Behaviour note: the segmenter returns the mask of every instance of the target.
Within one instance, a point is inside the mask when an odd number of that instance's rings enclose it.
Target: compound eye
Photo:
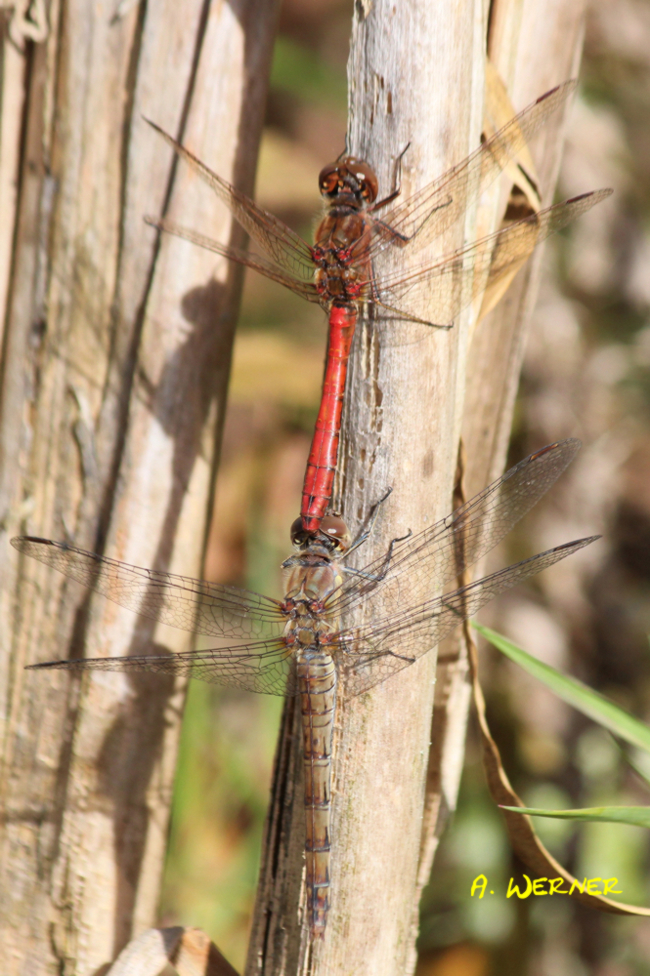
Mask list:
[[[318,178],[319,188],[322,195],[331,195],[337,190],[339,183],[339,169],[338,164],[333,163],[324,167],[321,171]]]
[[[368,203],[372,203],[376,199],[378,192],[378,181],[373,169],[364,161],[353,157],[349,157],[345,160],[345,164],[348,171],[355,179],[359,185],[361,197]]]
[[[308,536],[303,527],[302,520],[300,516],[294,520],[291,526],[290,535],[291,543],[296,547],[302,547],[307,540]]]
[[[346,524],[340,516],[328,515],[323,518],[320,525],[320,532],[334,542],[334,547],[342,551],[346,550],[350,545],[350,534]]]

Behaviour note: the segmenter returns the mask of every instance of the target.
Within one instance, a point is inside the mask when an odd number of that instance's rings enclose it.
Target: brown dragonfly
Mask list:
[[[391,250],[408,250],[411,258],[455,223],[554,111],[563,104],[577,83],[570,80],[540,97],[484,142],[470,156],[407,199],[397,202],[399,188],[378,200],[378,180],[368,162],[347,155],[322,169],[318,184],[325,203],[325,213],[316,230],[314,246],[307,243],[279,219],[262,208],[215,173],[154,123],[149,123],[216,193],[263,253],[257,256],[225,245],[165,219],[147,218],[149,223],[253,269],[312,302],[320,303],[329,315],[328,346],[323,391],[302,492],[301,516],[305,530],[315,534],[330,503],[338,452],[341,417],[349,354],[360,309],[369,308],[378,319],[418,323],[441,328],[450,328],[456,315],[486,289],[513,273],[533,251],[536,245],[611,194],[610,189],[587,193],[510,224],[502,230],[430,262],[395,271],[385,260]]]
[[[291,535],[296,553],[283,563],[285,597],[280,601],[239,588],[200,581],[134,566],[61,543],[27,536],[11,539],[13,547],[129,609],[164,624],[216,638],[235,639],[231,645],[182,653],[47,662],[30,667],[74,671],[148,671],[190,677],[252,691],[301,697],[306,820],[307,911],[312,939],[324,936],[329,906],[331,831],[330,827],[332,734],[339,680],[346,695],[357,696],[412,664],[492,598],[592,542],[596,537],[581,539],[547,551],[440,596],[442,589],[493,547],[527,513],[570,463],[581,444],[574,439],[552,444],[525,459],[453,513],[419,533],[393,540],[384,556],[357,570],[345,565],[345,560],[365,539],[372,526],[351,544],[346,524],[337,516],[325,515],[318,537],[305,530],[300,517],[293,523]],[[349,626],[354,610],[368,603],[372,622],[361,627]]]

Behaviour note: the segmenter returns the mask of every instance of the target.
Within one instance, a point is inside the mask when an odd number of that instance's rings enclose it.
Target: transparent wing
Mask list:
[[[411,664],[430,650],[453,631],[462,621],[472,616],[485,604],[499,594],[534,575],[599,538],[594,536],[569,543],[549,550],[499,571],[453,592],[433,599],[415,608],[409,607],[364,629],[353,630],[338,635],[338,651],[336,655],[339,672],[343,676],[345,692],[352,696],[360,694]]]
[[[280,638],[239,646],[164,655],[142,655],[123,657],[84,659],[48,662],[29,666],[30,670],[65,670],[69,672],[95,671],[136,672],[148,672],[199,679],[208,682],[254,692],[278,695],[292,695],[298,691],[293,660],[285,643]]]
[[[158,219],[151,217],[145,217],[145,223],[211,251],[225,258],[250,268],[279,283],[309,301],[320,302],[320,297],[314,283],[312,269],[312,281],[305,281],[281,268],[279,264],[271,262],[252,254],[220,243],[206,236],[177,224],[165,218]]]
[[[371,253],[375,255],[389,244],[402,244],[408,242],[411,250],[425,246],[454,224],[481,192],[487,188],[550,115],[558,109],[575,89],[578,82],[570,80],[546,93],[512,119],[462,162],[422,189],[386,212],[379,214],[381,225],[375,224],[376,237],[371,246]]]
[[[328,648],[335,657],[346,693],[352,696],[360,694],[411,664],[434,647],[463,620],[471,616],[495,596],[594,541],[598,536],[575,541],[540,554],[455,591],[379,621],[367,628],[348,631],[334,636]],[[293,695],[299,691],[292,656],[282,638],[240,646],[164,655],[141,655],[129,657],[46,662],[29,667],[34,670],[148,672],[187,677],[255,692],[279,695]]]
[[[20,552],[34,558],[129,610],[179,629],[211,636],[223,636],[244,639],[261,637],[273,629],[278,629],[284,619],[278,601],[246,590],[174,575],[135,566],[79,549],[69,545],[35,537],[18,537],[11,540],[12,546]]]
[[[351,610],[365,601],[372,592],[380,588],[382,603],[388,610],[404,608],[408,612],[413,603],[408,596],[413,592],[436,592],[497,545],[517,522],[536,504],[571,462],[580,448],[580,441],[572,438],[547,446],[523,460],[451,514],[419,533],[394,544],[389,564],[383,556],[359,570],[362,575],[349,575],[327,602],[327,611],[337,615]]]
[[[514,275],[526,261],[537,245],[610,195],[612,190],[604,189],[576,197],[515,222],[498,232],[442,257],[435,265],[424,268],[416,268],[406,275],[399,270],[377,279],[374,298],[368,300],[368,305],[376,304],[378,317],[384,320],[413,320],[439,326],[451,324],[456,315],[479,295],[508,275]]]
[[[289,272],[292,277],[308,282],[313,280],[314,266],[311,249],[307,243],[281,220],[258,206],[247,196],[213,172],[189,151],[153,122],[147,120],[152,127],[190,166],[205,183],[210,186],[228,208],[235,219],[279,268]]]

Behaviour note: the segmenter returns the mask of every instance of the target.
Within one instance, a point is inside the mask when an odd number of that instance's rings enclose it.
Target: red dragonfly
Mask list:
[[[215,192],[265,255],[249,255],[164,219],[147,218],[151,224],[254,269],[310,301],[320,303],[329,313],[328,347],[323,391],[302,492],[301,517],[305,531],[315,535],[330,502],[337,459],[342,407],[350,349],[360,308],[370,308],[379,320],[397,320],[450,329],[455,316],[487,288],[513,272],[526,260],[537,244],[609,195],[611,189],[584,194],[510,224],[499,232],[408,271],[381,269],[390,249],[408,249],[411,256],[437,238],[453,224],[575,88],[577,82],[571,80],[547,92],[484,142],[472,155],[408,198],[391,206],[399,194],[399,188],[378,201],[378,180],[368,163],[347,155],[322,169],[318,184],[325,203],[325,214],[318,225],[313,246],[204,165],[192,153],[153,123],[149,123]]]
[[[134,566],[45,539],[27,536],[11,539],[13,547],[134,612],[167,625],[213,637],[235,639],[234,645],[182,653],[47,662],[30,667],[76,671],[149,671],[195,678],[257,692],[301,695],[305,775],[307,908],[312,939],[324,936],[329,905],[331,831],[330,827],[332,734],[339,678],[348,697],[361,694],[419,659],[493,597],[592,542],[596,537],[581,539],[547,551],[441,596],[442,588],[495,546],[547,491],[575,456],[580,444],[574,439],[553,444],[525,459],[453,513],[419,533],[394,540],[385,555],[359,570],[347,567],[344,560],[363,542],[372,526],[352,544],[344,521],[328,514],[317,537],[305,530],[299,517],[290,531],[296,553],[283,563],[285,597],[280,601],[238,588],[201,581]],[[373,612],[364,626],[353,626],[354,610],[367,603]]]

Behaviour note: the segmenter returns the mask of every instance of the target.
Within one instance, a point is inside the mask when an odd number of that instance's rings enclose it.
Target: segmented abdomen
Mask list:
[[[300,655],[297,664],[301,701],[305,790],[306,836],[306,865],[309,923],[312,938],[323,938],[329,906],[330,862],[331,759],[333,725],[336,702],[336,671],[331,656],[320,650],[305,649]]]
[[[334,306],[330,312],[327,359],[322,396],[306,470],[302,495],[301,512],[303,528],[307,533],[316,533],[331,501],[334,478],[337,462],[343,403],[350,350],[356,324],[357,312],[353,307],[346,308]]]

